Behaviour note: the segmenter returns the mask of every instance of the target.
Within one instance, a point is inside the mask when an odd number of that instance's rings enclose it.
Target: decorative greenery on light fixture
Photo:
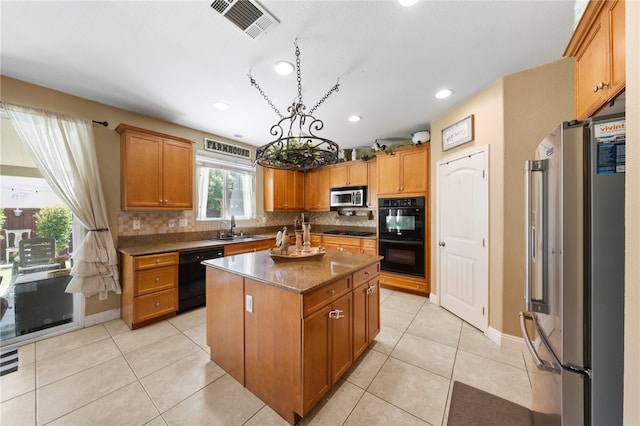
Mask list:
[[[255,87],[280,118],[280,121],[271,127],[270,132],[276,139],[269,143],[257,149],[255,163],[268,168],[305,171],[337,162],[339,146],[331,140],[317,136],[314,132],[322,130],[324,126],[323,122],[313,116],[314,111],[334,92],[338,91],[339,83],[335,84],[308,113],[305,113],[306,108],[302,100],[302,91],[300,57],[300,51],[296,40],[295,47],[298,95],[287,109],[289,115],[284,117],[260,87],[252,76],[248,75],[251,85]]]

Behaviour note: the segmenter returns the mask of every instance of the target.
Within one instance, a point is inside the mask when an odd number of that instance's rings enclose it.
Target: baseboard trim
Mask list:
[[[486,333],[486,336],[500,346],[507,348],[515,349],[526,353],[527,349],[523,338],[521,337],[505,334],[502,333],[495,328],[489,327]]]
[[[86,316],[84,320],[84,327],[88,327],[120,318],[121,314],[120,308],[117,308],[102,312]]]
[[[437,294],[431,293],[429,295],[429,299],[432,304],[439,306],[439,299]]]

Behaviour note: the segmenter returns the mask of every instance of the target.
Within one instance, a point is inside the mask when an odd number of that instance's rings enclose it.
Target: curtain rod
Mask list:
[[[2,105],[2,103],[0,100],[0,117],[3,118],[9,118],[9,116],[8,114]],[[108,127],[108,122],[106,121],[102,121],[92,120],[92,123],[101,125],[105,127]]]

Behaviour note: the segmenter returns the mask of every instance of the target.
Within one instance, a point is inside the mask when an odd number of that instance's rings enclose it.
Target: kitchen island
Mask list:
[[[321,259],[276,263],[269,257],[269,250],[203,261],[207,268],[206,286],[207,342],[211,350],[211,359],[293,425],[310,411],[357,359],[380,330],[379,303],[379,266],[380,256],[328,250]]]

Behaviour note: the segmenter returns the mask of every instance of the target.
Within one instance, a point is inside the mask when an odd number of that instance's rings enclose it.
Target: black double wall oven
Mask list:
[[[379,240],[378,238],[379,255],[385,257],[381,262],[381,270],[384,271],[425,278],[425,197],[412,197],[410,198],[382,198],[378,200],[379,209],[378,220]]]

